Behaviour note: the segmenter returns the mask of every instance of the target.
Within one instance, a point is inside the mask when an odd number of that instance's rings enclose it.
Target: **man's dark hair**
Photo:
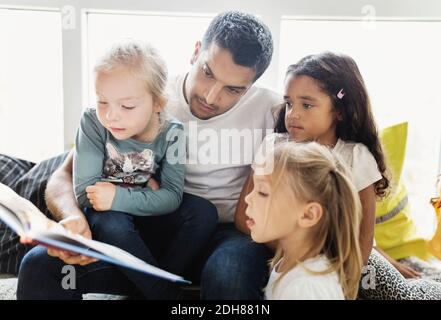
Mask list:
[[[235,11],[228,11],[218,15],[213,19],[203,37],[202,42],[202,49],[205,50],[213,43],[228,51],[232,54],[234,62],[239,65],[253,68],[256,73],[254,81],[258,79],[264,72],[270,64],[273,51],[273,44],[271,32],[265,24],[254,16],[246,13]]]

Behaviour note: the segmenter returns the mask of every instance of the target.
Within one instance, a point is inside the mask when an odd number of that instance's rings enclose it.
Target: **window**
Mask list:
[[[101,55],[105,53],[109,46],[120,39],[127,38],[131,38],[148,41],[155,46],[166,61],[170,76],[177,75],[187,71],[190,64],[190,59],[193,52],[195,43],[201,39],[213,16],[202,16],[204,15],[195,16],[147,14],[120,14],[98,13],[88,13],[87,18],[87,30],[88,36],[87,40],[88,60],[88,103],[87,107],[96,105],[93,71],[94,65]]]
[[[62,11],[64,6],[74,7],[77,19],[75,30],[62,30],[59,10],[26,8],[16,9],[20,6],[47,6],[47,1],[21,1],[9,0],[11,6],[17,5],[15,9],[0,9],[0,114],[0,152],[35,161],[41,160],[60,153],[66,148],[71,147],[81,112],[81,107],[95,106],[95,96],[92,69],[98,57],[117,39],[131,37],[150,41],[158,48],[167,62],[170,76],[187,71],[195,42],[201,38],[212,18],[221,7],[210,4],[200,7],[194,0],[184,6],[178,1],[154,1],[159,12],[149,14],[150,2],[139,2],[119,5],[105,0],[96,0],[82,4],[72,5],[72,1],[63,0],[56,3]],[[441,21],[407,21],[399,16],[411,15],[422,10],[422,16],[428,16],[433,12],[417,3],[413,5],[395,8],[378,2],[376,10],[396,16],[394,21],[379,20],[370,22],[333,18],[315,18],[319,15],[334,16],[340,9],[316,6],[305,0],[287,3],[279,10],[243,1],[242,10],[261,14],[272,30],[275,41],[275,60],[278,64],[280,83],[287,66],[308,54],[328,50],[344,52],[357,61],[369,91],[375,115],[380,128],[402,121],[409,121],[409,135],[404,175],[409,191],[413,212],[418,215],[424,233],[431,232],[433,216],[428,200],[434,193],[435,178],[439,167],[441,136],[439,125],[441,101],[438,76],[441,72],[441,46],[437,40],[441,31]],[[283,16],[279,30],[278,26],[281,11],[286,13],[317,14],[313,19],[296,19]],[[269,76],[267,85],[274,87],[276,73],[271,65],[264,78]],[[343,6],[347,14],[360,14],[349,0]],[[190,10],[197,13],[175,13],[169,10],[181,11]],[[235,4],[227,2],[224,9],[233,8]],[[90,10],[88,6],[102,10]],[[115,11],[121,9],[134,11]]]
[[[0,39],[1,45],[0,56],[0,153],[8,154],[33,161],[39,161],[61,153],[63,149],[63,116],[62,83],[61,21],[59,12],[53,11],[19,10],[0,9]]]
[[[281,25],[280,75],[284,75],[287,66],[297,61],[306,55],[327,50],[341,52],[347,54],[355,59],[363,76],[370,95],[375,117],[380,128],[403,121],[409,121],[407,152],[403,176],[409,191],[410,204],[422,235],[430,236],[434,226],[433,210],[427,202],[433,196],[440,155],[441,133],[439,124],[441,117],[441,97],[439,93],[439,76],[441,72],[441,47],[438,39],[441,32],[441,22],[417,21],[379,21],[368,23],[360,21],[326,21],[296,20],[284,18]]]

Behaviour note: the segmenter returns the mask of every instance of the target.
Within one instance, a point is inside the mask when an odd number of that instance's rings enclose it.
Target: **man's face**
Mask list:
[[[192,67],[186,79],[184,89],[184,93],[193,115],[200,119],[205,120],[224,113],[231,109],[247,91],[253,83],[256,73],[253,68],[241,66],[234,63],[232,55],[228,50],[224,49],[213,43],[205,50],[201,49],[200,42],[198,42],[193,56],[191,61]]]

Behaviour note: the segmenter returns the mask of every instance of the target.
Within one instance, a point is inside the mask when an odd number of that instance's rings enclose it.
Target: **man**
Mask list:
[[[271,34],[267,27],[252,15],[238,12],[226,12],[213,19],[201,42],[197,42],[191,61],[192,65],[189,73],[170,81],[171,96],[167,108],[171,114],[183,123],[187,134],[187,154],[185,192],[181,208],[196,211],[212,210],[208,206],[198,206],[197,197],[205,198],[214,204],[219,214],[219,224],[212,241],[208,244],[206,253],[195,265],[191,273],[197,281],[200,275],[202,299],[259,299],[267,280],[267,261],[270,257],[270,252],[265,246],[254,243],[234,227],[234,212],[241,190],[250,171],[250,165],[255,151],[269,129],[273,128],[272,108],[280,102],[279,97],[270,90],[253,86],[269,65],[273,49]],[[90,237],[90,229],[85,218],[76,203],[72,188],[72,151],[62,165],[53,175],[48,184],[46,192],[46,201],[49,209],[64,227],[75,233]],[[82,292],[131,293],[126,281],[115,268],[82,256],[73,256],[68,253],[49,249],[49,255],[59,258],[67,264],[79,264],[77,278]],[[21,266],[18,293],[18,298],[33,298],[34,288],[60,282],[63,274],[44,274],[43,270],[36,275],[36,265],[52,270],[54,258],[49,258],[41,248],[31,250],[25,257]],[[70,297],[59,290],[57,297]],[[243,137],[243,151],[237,143]],[[62,266],[59,260],[58,269]]]

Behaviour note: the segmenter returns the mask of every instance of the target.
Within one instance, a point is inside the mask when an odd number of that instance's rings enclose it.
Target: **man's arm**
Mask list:
[[[78,217],[85,218],[82,212],[79,208],[76,200],[74,194],[72,178],[72,173],[74,149],[72,149],[61,166],[53,173],[47,184],[45,195],[46,204],[49,210],[52,214],[55,220],[60,221],[69,218],[73,216]]]
[[[45,198],[47,206],[55,219],[68,230],[73,233],[81,235],[87,238],[91,239],[91,232],[87,221],[84,215],[78,206],[74,195],[72,177],[72,170],[74,150],[71,150],[63,163],[53,174],[49,180],[47,186],[45,193]],[[59,258],[68,264],[74,264],[85,265],[96,261],[95,259],[79,255],[73,255],[68,252],[54,249],[48,249],[48,254]]]

